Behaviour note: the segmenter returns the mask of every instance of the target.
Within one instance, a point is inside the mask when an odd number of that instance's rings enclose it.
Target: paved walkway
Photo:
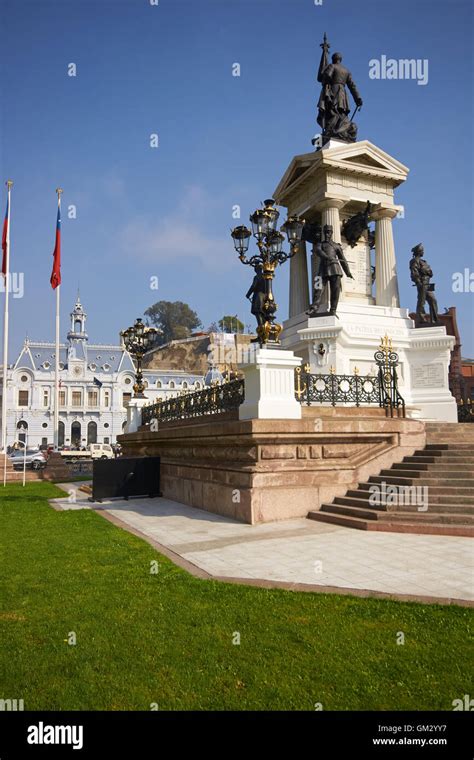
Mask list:
[[[50,502],[58,509],[92,508],[117,524],[143,537],[191,571],[220,578],[241,579],[245,582],[267,581],[266,585],[280,585],[307,590],[344,590],[363,595],[393,595],[430,601],[474,601],[473,579],[474,557],[472,540],[464,537],[421,535],[361,531],[302,519],[297,519],[251,526],[162,498],[122,500],[92,504],[79,491],[75,491],[77,500],[55,499]],[[77,489],[78,483],[63,488]]]

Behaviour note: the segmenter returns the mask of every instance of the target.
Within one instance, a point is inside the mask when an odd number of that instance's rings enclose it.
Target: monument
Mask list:
[[[448,389],[448,367],[453,340],[435,321],[435,302],[429,299],[431,271],[421,265],[419,250],[411,272],[419,291],[419,315],[425,300],[432,306],[430,323],[426,314],[420,330],[400,305],[392,221],[400,210],[393,193],[408,177],[408,167],[366,139],[357,141],[357,128],[351,119],[363,103],[349,70],[344,67],[339,53],[328,63],[329,44],[325,38],[318,78],[322,86],[317,115],[323,133],[313,142],[317,150],[294,157],[273,195],[250,216],[252,231],[241,224],[230,232],[239,261],[254,271],[253,282],[246,295],[257,323],[257,340],[248,356],[238,365],[243,377],[162,403],[144,406],[137,428],[133,420],[120,440],[126,456],[160,456],[161,481],[164,497],[252,524],[307,515],[358,487],[370,477],[384,477],[387,469],[426,446],[426,419],[456,421],[456,404]],[[276,269],[288,261],[290,273],[289,317],[282,325],[276,321],[277,308],[272,285]],[[277,233],[278,205],[288,208],[288,220]],[[252,234],[258,251],[246,257]],[[355,112],[350,116],[349,95],[355,100]],[[285,232],[291,250],[282,251]],[[361,527],[359,517],[350,527]],[[407,261],[402,269],[408,278]]]
[[[437,307],[431,270],[422,257],[422,246],[410,268],[412,280],[418,289],[417,324],[409,318],[409,310],[400,305],[397,262],[392,224],[403,208],[395,203],[395,191],[407,178],[410,169],[367,139],[355,141],[357,129],[348,115],[348,88],[358,109],[363,103],[349,71],[342,66],[340,53],[333,56],[333,64],[327,64],[329,45],[325,36],[318,80],[322,86],[318,104],[318,121],[323,134],[313,142],[316,150],[293,157],[274,194],[277,204],[288,208],[288,214],[305,217],[306,223],[297,253],[290,261],[289,313],[281,335],[282,347],[292,351],[310,366],[311,373],[327,374],[332,367],[339,374],[353,374],[355,369],[364,375],[376,373],[373,356],[381,337],[387,334],[400,357],[399,387],[407,405],[408,414],[429,420],[457,421],[456,403],[448,387],[448,369],[454,340],[437,321]],[[343,269],[331,284],[326,250],[331,227],[331,252],[339,261],[333,268]],[[430,316],[424,314],[425,301],[430,306]],[[368,227],[375,222],[375,235]],[[407,264],[404,260],[402,271],[407,272]]]

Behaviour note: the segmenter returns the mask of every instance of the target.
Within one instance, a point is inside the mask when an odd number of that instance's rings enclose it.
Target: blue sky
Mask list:
[[[69,313],[79,286],[87,313],[90,340],[116,342],[118,333],[157,300],[184,300],[197,311],[205,327],[225,313],[237,313],[246,324],[254,324],[244,297],[252,272],[238,262],[229,234],[234,204],[241,204],[243,224],[263,199],[271,195],[293,156],[311,150],[310,138],[316,133],[317,73],[323,31],[327,31],[332,51],[341,50],[365,102],[358,119],[359,138],[370,140],[411,168],[407,182],[398,190],[395,201],[405,206],[405,218],[394,222],[402,306],[413,308],[417,296],[407,273],[411,247],[421,240],[435,273],[439,306],[457,306],[464,356],[474,356],[472,293],[453,293],[452,273],[473,267],[472,202],[472,13],[470,0],[376,0],[323,0],[321,7],[308,0],[160,0],[156,7],[147,0],[37,0],[33,3],[4,0],[1,5],[1,103],[0,178],[13,178],[11,245],[12,270],[25,273],[25,297],[11,300],[11,349],[17,351],[26,333],[33,339],[54,339],[54,295],[49,285],[56,214],[55,187],[63,186],[62,334],[66,334]],[[429,79],[426,87],[409,80],[370,80],[369,59],[386,57],[429,59]],[[281,319],[287,317],[288,264],[277,272],[275,290]],[[158,133],[159,148],[150,148],[151,133]],[[77,219],[68,219],[67,206],[77,207]],[[159,277],[159,291],[149,289],[151,277]],[[68,63],[77,65],[77,77],[68,77]],[[241,65],[241,77],[231,76],[234,62]]]

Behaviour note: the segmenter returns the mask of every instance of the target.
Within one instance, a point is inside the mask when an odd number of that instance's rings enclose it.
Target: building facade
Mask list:
[[[85,446],[90,443],[114,443],[126,423],[126,407],[133,394],[135,367],[130,355],[123,345],[90,344],[86,330],[86,314],[78,297],[71,315],[71,322],[66,343],[60,345],[59,446]],[[55,344],[26,340],[19,356],[7,373],[7,446],[18,440],[24,441],[30,447],[52,444],[54,439],[54,404]],[[179,370],[145,370],[144,375],[147,399],[155,401],[204,387],[204,376]]]

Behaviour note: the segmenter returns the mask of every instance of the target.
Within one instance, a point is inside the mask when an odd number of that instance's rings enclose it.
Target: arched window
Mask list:
[[[174,381],[171,380],[169,383],[169,387],[170,389],[174,389],[175,388],[175,384]]]
[[[81,442],[81,425],[79,421],[74,421],[71,426],[71,446],[80,446]]]
[[[182,386],[183,389],[187,389],[188,387],[188,383],[185,381],[183,381]]]
[[[97,443],[97,424],[95,421],[91,421],[88,423],[87,430],[87,444],[92,444]]]
[[[65,434],[65,425],[63,421],[59,421],[58,426],[58,446],[64,446]]]
[[[158,388],[162,388],[162,382],[158,380],[156,383],[156,387]]]
[[[18,440],[26,444],[26,440],[28,428],[28,423],[24,420],[20,420],[17,425],[17,430],[20,431],[18,435]]]

